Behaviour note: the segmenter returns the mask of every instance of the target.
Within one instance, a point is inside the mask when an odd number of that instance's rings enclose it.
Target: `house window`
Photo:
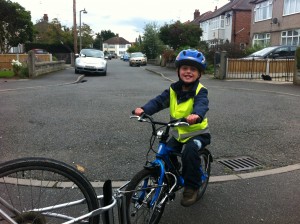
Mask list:
[[[272,17],[272,9],[273,3],[272,5],[272,0],[268,0],[268,1],[263,2],[259,4],[256,4],[256,5],[254,9],[255,16],[254,17],[256,22],[264,20],[271,19]]]
[[[209,25],[207,21],[199,24],[201,25],[200,26],[203,31],[203,33],[207,33],[208,31],[208,27]]]
[[[221,15],[221,16],[213,18],[210,22],[210,26],[212,30],[217,29],[224,28],[224,15]]]
[[[259,34],[254,34],[253,41],[253,45],[264,46],[266,46],[270,44],[270,33],[263,33]]]
[[[125,45],[119,45],[119,48],[125,48]]]
[[[300,29],[295,30],[283,31],[281,34],[281,44],[284,45],[296,45],[294,46],[300,45]]]
[[[299,13],[300,11],[300,0],[284,0],[284,6],[283,15],[288,15],[296,13]]]

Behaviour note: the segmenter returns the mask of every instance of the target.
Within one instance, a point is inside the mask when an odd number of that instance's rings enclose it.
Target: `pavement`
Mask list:
[[[55,75],[44,75],[41,77],[29,80],[27,79],[22,80],[22,79],[17,80],[9,79],[0,79],[0,92],[17,90],[29,88],[43,88],[43,80],[47,79],[51,83],[48,85],[68,85],[78,83],[83,81],[85,75],[77,75],[71,72],[69,75],[63,74],[63,76],[60,72],[56,72]],[[297,170],[300,170],[300,163],[295,164],[277,168],[257,171],[244,173],[231,174],[227,175],[213,176],[210,177],[210,182],[220,182],[253,178],[289,172]],[[172,82],[174,82],[178,79],[176,74],[175,69],[152,65],[148,64],[147,66],[143,67],[146,70],[156,74]],[[119,187],[124,185],[128,181],[112,181],[112,187]],[[293,90],[293,87],[290,93],[281,93],[286,94],[294,96],[300,96],[298,90],[300,89]],[[98,187],[103,186],[104,182],[100,182],[92,183],[94,187]],[[211,79],[214,77],[210,77],[206,75],[202,79]],[[15,87],[17,83],[21,83],[19,88]],[[268,84],[272,84],[276,85],[278,82],[273,83],[268,81]],[[14,86],[13,90],[10,84],[14,82]],[[70,67],[69,69],[74,69]]]

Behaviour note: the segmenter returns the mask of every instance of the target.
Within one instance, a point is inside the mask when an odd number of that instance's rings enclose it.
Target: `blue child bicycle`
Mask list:
[[[184,119],[174,120],[168,123],[156,121],[150,116],[146,114],[139,116],[132,116],[129,118],[135,118],[141,122],[149,122],[152,126],[152,134],[150,140],[150,146],[147,155],[147,160],[144,168],[133,177],[126,188],[126,199],[127,219],[128,223],[143,223],[154,224],[158,223],[162,216],[166,203],[175,199],[175,192],[184,187],[184,180],[180,172],[180,167],[175,167],[170,159],[170,155],[181,156],[181,153],[176,153],[170,148],[165,145],[169,136],[170,128],[178,126],[185,126],[189,125]],[[209,181],[212,160],[212,156],[208,149],[204,148],[199,151],[199,155],[201,162],[200,170],[202,183],[199,193],[199,198],[201,198],[205,192]],[[149,160],[150,152],[154,152],[156,154],[155,159],[151,161]],[[157,151],[152,148],[156,139],[159,139]]]

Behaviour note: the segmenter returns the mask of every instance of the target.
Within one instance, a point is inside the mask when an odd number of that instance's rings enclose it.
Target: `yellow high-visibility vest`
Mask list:
[[[174,127],[172,131],[172,135],[180,142],[184,143],[185,142],[192,137],[195,136],[206,133],[209,133],[208,124],[208,120],[205,116],[201,123],[194,124],[189,126],[178,127]],[[185,118],[192,113],[193,109],[194,102],[194,98],[191,98],[186,101],[179,104],[177,102],[177,95],[174,90],[170,87],[170,113],[171,119],[176,119]],[[200,82],[196,90],[196,95],[198,94],[201,89],[201,88],[205,88]]]

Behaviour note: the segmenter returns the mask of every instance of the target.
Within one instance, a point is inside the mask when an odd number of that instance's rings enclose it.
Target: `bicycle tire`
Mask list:
[[[4,211],[15,221],[19,224],[61,223],[69,220],[60,217],[56,214],[60,214],[71,217],[77,217],[96,209],[99,207],[96,194],[91,184],[81,173],[71,166],[60,161],[47,158],[35,157],[17,159],[0,164],[0,197],[10,204],[15,209],[20,212],[18,213],[9,211],[4,205],[0,203],[0,208]],[[65,203],[69,206],[71,201],[81,200],[79,199],[85,199],[85,203],[82,203],[76,206],[57,208],[53,208],[54,205]],[[99,215],[85,220],[92,224],[99,223]],[[42,212],[36,209],[49,207],[54,211]],[[0,223],[4,220],[0,218]]]
[[[206,149],[202,149],[204,150],[199,151],[198,155],[199,155],[201,162],[200,166],[201,172],[201,178],[202,182],[200,188],[199,187],[198,199],[201,199],[203,196],[207,188],[209,181],[211,169],[211,156],[208,150]]]
[[[127,220],[128,224],[155,224],[159,223],[163,213],[165,206],[166,202],[165,201],[159,209],[156,204],[152,209],[149,205],[154,195],[154,190],[151,194],[151,186],[157,185],[159,177],[158,173],[156,169],[143,169],[136,174],[132,179],[125,190],[131,192],[126,194],[126,200]],[[146,193],[148,195],[141,200],[141,194],[145,191],[140,191],[141,188],[145,187],[145,185],[143,186],[145,179],[147,182],[147,186],[148,190]],[[160,194],[159,199],[163,198],[165,194],[164,193],[166,189],[162,189]]]

